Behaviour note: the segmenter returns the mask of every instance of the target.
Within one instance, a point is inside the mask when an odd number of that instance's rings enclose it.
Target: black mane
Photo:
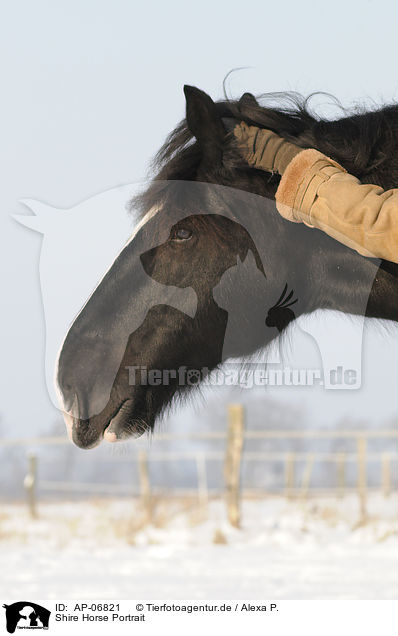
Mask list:
[[[268,128],[304,148],[315,148],[337,161],[349,172],[364,182],[371,182],[386,188],[391,188],[398,184],[398,105],[390,105],[367,110],[363,107],[357,107],[352,113],[340,106],[343,116],[335,120],[330,120],[317,116],[310,108],[309,102],[313,95],[305,98],[296,93],[272,93],[259,96],[257,102],[251,95],[246,93],[238,100],[224,100],[215,103],[220,116],[231,123],[241,121],[263,128]],[[180,180],[194,181],[201,158],[200,148],[183,119],[169,135],[152,162],[151,169],[155,181]],[[237,152],[226,152],[226,168],[245,168]],[[143,210],[150,205],[151,194],[149,190],[133,202]],[[275,108],[267,105],[271,101],[278,104]],[[272,185],[277,186],[278,178],[275,179]]]
[[[262,128],[267,128],[304,148],[314,148],[335,160],[363,183],[372,183],[387,189],[398,187],[398,104],[370,107],[357,105],[351,110],[344,108],[334,96],[327,95],[342,112],[342,117],[332,120],[321,117],[310,107],[310,101],[316,95],[326,93],[313,93],[306,98],[295,92],[264,93],[256,98],[249,93],[244,93],[239,100],[224,99],[215,103],[218,114],[228,125],[229,130],[239,121]],[[184,118],[169,135],[151,163],[152,180],[149,186],[130,202],[141,217],[154,205],[158,204],[167,188],[166,181],[195,181],[202,156],[200,146],[187,126],[187,122]],[[233,135],[231,131],[226,138],[222,174],[209,174],[209,181],[243,189],[273,199],[280,180],[279,174],[268,174],[248,167],[235,147]],[[381,267],[398,279],[398,264],[382,260]],[[275,217],[279,217],[275,208]]]

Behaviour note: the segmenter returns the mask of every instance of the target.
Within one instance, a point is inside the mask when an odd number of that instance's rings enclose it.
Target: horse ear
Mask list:
[[[207,94],[196,87],[185,85],[184,90],[186,101],[186,117],[188,128],[197,140],[202,150],[202,162],[211,162],[213,165],[222,162],[223,147],[226,131],[219,115],[215,104],[211,98]]]
[[[255,97],[251,93],[247,92],[243,94],[239,100],[239,106],[259,106],[259,105]]]

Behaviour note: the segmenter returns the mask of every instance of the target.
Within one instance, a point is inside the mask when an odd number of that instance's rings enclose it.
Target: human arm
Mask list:
[[[398,189],[385,190],[373,184],[363,184],[355,177],[347,172],[338,163],[314,149],[303,149],[284,140],[270,131],[241,124],[234,129],[239,150],[251,166],[269,171],[277,171],[282,175],[275,197],[278,210],[283,217],[294,222],[303,222],[308,225],[322,230],[337,240],[366,256],[383,258],[398,263]]]

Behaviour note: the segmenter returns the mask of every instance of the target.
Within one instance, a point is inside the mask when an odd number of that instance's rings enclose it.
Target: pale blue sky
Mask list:
[[[398,77],[395,71],[398,6],[392,2],[279,2],[152,2],[75,0],[43,1],[18,0],[0,4],[1,130],[0,161],[2,178],[0,192],[3,271],[3,349],[1,415],[3,433],[10,436],[45,430],[56,414],[47,396],[44,379],[44,324],[37,271],[41,236],[30,233],[10,219],[9,214],[26,211],[16,202],[23,197],[35,198],[60,208],[69,207],[108,188],[142,179],[149,162],[167,134],[184,115],[183,83],[198,85],[216,98],[222,97],[222,79],[234,67],[250,67],[230,77],[227,88],[233,97],[247,90],[254,92],[297,90],[305,94],[315,90],[330,91],[347,106],[357,101],[390,102],[398,97]],[[395,363],[398,352],[398,335],[387,338],[372,333],[366,353],[368,372],[363,390],[354,395],[340,394],[312,396],[309,405],[320,419],[348,412],[375,419],[398,414],[395,397]],[[292,392],[283,391],[283,400],[292,399]],[[294,399],[309,399],[294,391]]]

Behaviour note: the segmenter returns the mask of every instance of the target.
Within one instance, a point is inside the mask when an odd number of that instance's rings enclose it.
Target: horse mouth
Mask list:
[[[112,443],[118,441],[122,441],[131,437],[137,438],[141,436],[147,431],[149,427],[145,420],[138,418],[133,412],[135,405],[133,400],[127,398],[119,407],[116,413],[111,419],[109,423],[105,428],[103,432],[103,438],[107,441]]]
[[[119,441],[124,441],[129,438],[138,438],[151,428],[143,417],[137,417],[134,400],[130,399],[126,399],[113,410],[111,416],[106,417],[105,413],[94,416],[90,419],[84,420],[74,417],[68,413],[64,413],[64,417],[66,424],[69,437],[74,444],[83,449],[90,449],[100,444],[102,440],[113,443]]]

